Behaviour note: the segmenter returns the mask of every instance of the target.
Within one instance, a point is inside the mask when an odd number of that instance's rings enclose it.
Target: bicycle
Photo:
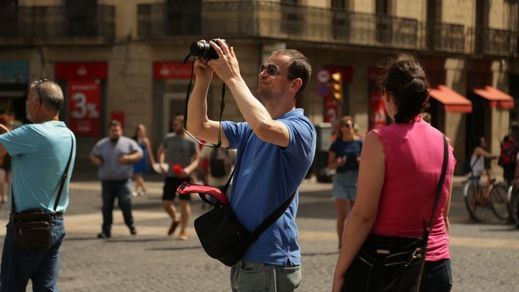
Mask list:
[[[463,188],[464,199],[467,210],[471,219],[476,222],[484,222],[488,218],[488,214],[491,213],[498,219],[503,221],[508,219],[508,191],[506,186],[503,182],[499,182],[489,174],[488,175],[487,183],[485,186],[481,185],[479,177],[469,177]]]

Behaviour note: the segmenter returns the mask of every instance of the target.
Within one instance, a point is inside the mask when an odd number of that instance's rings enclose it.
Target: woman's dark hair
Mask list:
[[[389,65],[382,84],[384,90],[390,93],[397,108],[394,119],[396,123],[408,123],[414,120],[415,117],[423,111],[426,106],[429,97],[428,84],[426,77],[425,72],[419,63],[413,60],[403,60],[399,61],[394,61]]]

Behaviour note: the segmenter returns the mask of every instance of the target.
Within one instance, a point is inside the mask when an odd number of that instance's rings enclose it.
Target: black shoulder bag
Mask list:
[[[184,182],[176,191],[181,194],[194,193],[199,193],[200,198],[215,208],[198,217],[194,222],[194,226],[203,248],[209,256],[218,260],[228,266],[232,266],[242,258],[249,246],[253,244],[265,230],[273,224],[283,214],[290,204],[296,193],[295,192],[265,219],[255,230],[251,231],[247,230],[239,221],[231,207],[225,195],[234,174],[241,162],[242,156],[236,165],[222,192],[215,188],[197,185],[190,185]]]
[[[74,140],[71,135],[71,141],[72,143],[69,158],[61,179],[57,197],[54,204],[54,213],[50,214],[40,209],[23,211],[19,213],[16,212],[16,206],[14,196],[14,188],[11,187],[12,201],[12,212],[9,219],[13,221],[15,230],[15,239],[16,245],[20,250],[35,251],[46,251],[50,249],[52,245],[52,220],[56,218],[60,218],[63,214],[56,212],[67,177],[68,171],[72,157],[74,146]]]
[[[389,236],[369,235],[355,258],[345,274],[342,291],[382,291],[415,292],[420,291],[421,280],[425,261],[428,240],[442,187],[445,179],[448,162],[448,144],[444,136],[444,150],[443,163],[440,178],[436,188],[435,197],[431,217],[428,223],[424,225],[423,235],[417,238],[409,237],[399,237]]]

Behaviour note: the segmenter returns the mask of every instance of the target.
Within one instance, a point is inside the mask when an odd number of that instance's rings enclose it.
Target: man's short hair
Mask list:
[[[287,71],[291,74],[287,77],[291,80],[297,78],[301,78],[302,82],[301,86],[296,94],[296,98],[299,98],[309,82],[311,74],[312,69],[308,59],[300,52],[296,50],[292,49],[285,49],[281,50],[273,51],[273,54],[278,55],[284,55],[289,56],[292,61]]]
[[[122,123],[120,121],[116,120],[111,120],[113,121],[110,121],[108,128],[109,129],[114,126],[117,126],[122,128]]]
[[[59,112],[63,106],[64,102],[64,96],[61,88],[58,84],[51,80],[47,79],[40,79],[32,82],[30,88],[35,90],[43,105],[48,108],[55,110],[57,112]]]

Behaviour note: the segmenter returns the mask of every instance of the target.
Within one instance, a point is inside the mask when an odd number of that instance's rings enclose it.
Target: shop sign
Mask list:
[[[155,80],[174,79],[190,79],[192,70],[193,63],[194,62],[190,61],[183,64],[180,62],[155,62],[153,65],[153,75]]]
[[[0,61],[0,83],[7,84],[28,84],[28,77],[29,67],[27,61]]]
[[[100,114],[99,116],[101,98],[100,97],[100,85],[98,80],[92,81],[68,81],[68,126],[77,136],[81,136],[100,137]]]
[[[61,80],[93,80],[100,79],[102,80],[107,79],[108,71],[106,62],[61,62],[56,64],[55,71],[56,79]]]

